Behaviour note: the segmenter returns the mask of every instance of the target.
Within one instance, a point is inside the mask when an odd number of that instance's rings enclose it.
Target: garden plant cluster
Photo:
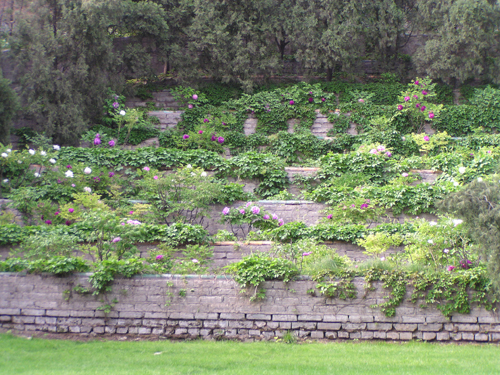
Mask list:
[[[91,289],[79,292],[101,294],[109,291],[116,276],[127,277],[143,273],[176,273],[180,274],[229,273],[256,300],[265,298],[262,282],[274,279],[287,281],[304,274],[318,282],[311,292],[330,298],[355,298],[354,277],[365,277],[368,292],[375,281],[382,281],[389,292],[387,301],[377,307],[392,317],[410,285],[412,301],[436,305],[447,316],[455,312],[468,313],[473,302],[494,309],[500,283],[500,259],[498,223],[500,138],[496,133],[500,124],[500,90],[490,86],[477,89],[464,105],[450,105],[446,94],[427,78],[416,79],[407,85],[391,83],[352,87],[342,82],[286,85],[262,90],[251,95],[231,92],[221,101],[225,89],[201,91],[179,86],[173,92],[186,108],[178,127],[162,132],[154,128],[155,121],[144,110],[125,108],[124,97],[110,92],[101,123],[83,135],[90,148],[60,147],[44,136],[26,137],[26,148],[18,150],[0,144],[0,197],[11,200],[0,213],[0,245],[12,247],[9,257],[0,262],[0,271],[46,273],[63,276],[76,272],[90,272]],[[261,205],[266,200],[308,200],[327,204],[319,223],[310,226],[300,221],[287,222]],[[249,241],[273,240],[271,253],[256,253],[219,270],[210,266],[214,243],[221,241]],[[326,241],[344,241],[360,245],[368,260],[359,263],[338,254]],[[318,167],[315,175],[293,179],[300,193],[291,194],[286,166]],[[333,127],[326,139],[313,136],[311,127],[318,112],[326,114]],[[138,143],[157,135],[162,147],[126,149],[121,145]],[[243,124],[248,115],[259,119],[255,135],[244,135]],[[420,181],[423,168],[441,172],[433,183]],[[142,259],[136,245],[143,242],[157,245]],[[207,229],[210,220],[216,220],[226,228],[210,235]],[[254,192],[244,191],[244,183],[250,180],[258,182]],[[288,119],[299,119],[293,133],[288,133]],[[417,217],[422,214],[439,214],[434,222]],[[401,213],[408,215],[404,224],[392,218]],[[222,207],[217,217],[210,217],[214,206]],[[359,135],[346,134],[347,128],[355,126]],[[437,132],[431,135],[423,132],[430,124]],[[23,215],[16,218],[9,208],[15,209]],[[229,150],[231,158],[223,156]]]

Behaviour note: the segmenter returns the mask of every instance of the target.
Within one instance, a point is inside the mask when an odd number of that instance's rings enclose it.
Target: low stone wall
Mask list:
[[[162,108],[176,109],[181,106],[174,98],[169,89],[156,92],[152,92],[153,98],[144,100],[136,97],[127,98],[125,104],[127,107],[132,108],[139,107],[143,107],[147,106],[147,102],[155,102],[155,107]]]
[[[248,297],[241,294],[237,285],[231,278],[220,276],[183,276],[162,275],[155,277],[139,277],[115,280],[112,292],[104,296],[81,295],[71,291],[75,285],[88,285],[88,275],[77,275],[65,278],[4,273],[0,273],[0,328],[21,331],[38,331],[98,335],[106,333],[125,335],[150,335],[167,338],[226,338],[246,340],[267,340],[282,336],[289,331],[300,338],[321,339],[352,339],[450,341],[500,342],[500,315],[474,307],[470,315],[455,315],[448,319],[433,307],[421,309],[418,303],[405,302],[398,308],[394,317],[387,317],[369,306],[384,302],[387,292],[376,282],[374,291],[365,292],[363,279],[355,279],[358,297],[351,300],[335,300],[306,293],[317,284],[309,280],[301,280],[285,284],[281,282],[266,282],[263,286],[267,291],[265,300],[260,302],[250,302]],[[106,314],[98,308],[113,299],[117,300],[110,313]]]

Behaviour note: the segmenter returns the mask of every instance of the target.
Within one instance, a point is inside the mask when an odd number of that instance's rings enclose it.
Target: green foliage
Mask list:
[[[31,262],[28,267],[28,270],[33,273],[48,273],[53,274],[57,276],[67,276],[73,273],[78,272],[87,272],[89,268],[88,264],[81,258],[75,258],[63,256],[54,256],[47,259],[41,259]]]
[[[15,115],[20,107],[18,97],[14,90],[10,86],[10,81],[3,78],[3,74],[0,68],[0,143],[7,144],[10,142],[10,128],[12,120]]]
[[[111,284],[116,276],[122,276],[126,278],[129,278],[137,274],[141,273],[144,267],[142,259],[132,258],[131,259],[123,260],[110,259],[94,264],[95,270],[93,274],[89,278],[89,282],[94,290],[92,295],[97,295],[102,293],[111,291]]]

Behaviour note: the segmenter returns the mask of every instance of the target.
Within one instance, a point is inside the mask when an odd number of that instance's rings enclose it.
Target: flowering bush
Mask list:
[[[349,200],[346,200],[324,211],[327,215],[327,217],[322,219],[323,222],[333,224],[365,224],[369,226],[374,222],[380,219],[385,213],[385,208],[378,206],[377,201],[368,199],[358,198]]]
[[[260,207],[250,202],[246,203],[246,204],[236,208],[225,207],[222,212],[221,223],[229,225],[233,234],[239,237],[244,237],[254,228],[262,230],[266,230],[282,226],[284,223],[283,219],[279,219],[277,215],[269,213]]]

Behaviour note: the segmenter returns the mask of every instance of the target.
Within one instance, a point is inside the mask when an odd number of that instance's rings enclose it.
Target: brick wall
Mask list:
[[[41,331],[98,335],[106,333],[112,334],[151,335],[173,338],[214,338],[221,337],[246,340],[264,340],[283,336],[288,330],[300,338],[321,339],[356,339],[450,341],[500,342],[500,315],[474,307],[470,315],[455,315],[447,319],[435,308],[420,309],[418,304],[404,302],[398,309],[395,317],[386,317],[379,311],[368,306],[383,302],[387,292],[377,285],[375,291],[365,294],[362,278],[355,280],[359,298],[351,300],[334,300],[305,293],[316,284],[309,280],[294,281],[286,285],[281,282],[266,282],[263,286],[267,291],[266,299],[261,302],[250,302],[248,296],[240,295],[238,286],[231,278],[223,276],[189,276],[185,277],[168,275],[115,280],[112,292],[104,297],[108,302],[115,298],[119,301],[108,315],[97,309],[102,305],[101,298],[71,292],[67,301],[62,294],[78,284],[87,285],[87,275],[77,275],[69,278],[2,273],[0,277],[0,328],[22,331]]]

